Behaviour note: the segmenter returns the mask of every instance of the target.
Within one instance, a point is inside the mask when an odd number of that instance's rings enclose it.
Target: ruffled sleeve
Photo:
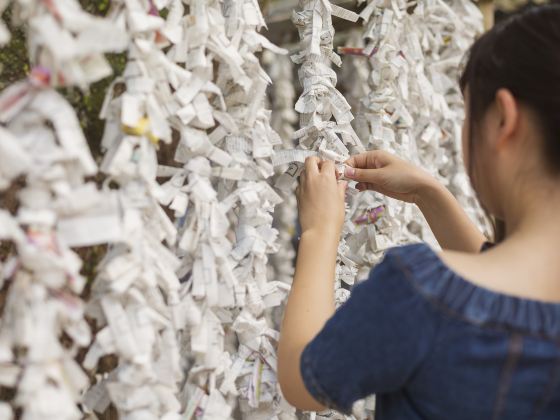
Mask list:
[[[305,386],[317,401],[345,413],[350,413],[354,402],[371,394],[391,392],[403,387],[428,354],[435,336],[437,320],[432,307],[418,292],[411,281],[410,266],[404,266],[398,262],[402,256],[402,252],[389,251],[382,263],[372,270],[368,279],[354,287],[348,301],[340,307],[319,333],[306,347],[302,353],[300,367]],[[415,252],[413,247],[405,252]]]

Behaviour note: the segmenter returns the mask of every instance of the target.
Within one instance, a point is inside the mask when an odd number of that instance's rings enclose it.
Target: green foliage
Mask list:
[[[106,14],[109,9],[110,5],[110,0],[100,0],[96,1],[92,0],[80,0],[80,4],[81,4],[83,9],[91,14],[103,16]]]
[[[29,70],[29,64],[27,55],[26,42],[24,31],[20,28],[15,28],[11,23],[12,11],[10,7],[3,13],[2,18],[8,27],[12,35],[10,41],[7,45],[0,49],[0,90],[2,90],[12,83],[22,78]]]
[[[92,85],[88,91],[81,91],[75,88],[67,88],[59,90],[75,109],[81,125],[94,156],[98,158],[100,154],[100,143],[103,133],[104,123],[98,117],[107,89],[114,78],[122,73],[126,64],[126,54],[109,54],[107,58],[113,69],[114,75]],[[12,8],[8,7],[2,16],[12,35],[10,42],[0,50],[0,91],[15,82],[26,77],[30,69],[27,53],[25,33],[24,28],[17,28],[12,25]],[[82,7],[88,12],[95,15],[103,16],[108,12],[110,5],[110,0],[80,0]]]

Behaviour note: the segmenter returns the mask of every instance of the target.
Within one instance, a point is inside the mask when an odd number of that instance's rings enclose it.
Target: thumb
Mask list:
[[[344,197],[348,184],[348,182],[346,181],[341,181],[339,182],[338,183],[338,188],[340,193],[342,197]]]
[[[381,175],[382,169],[367,169],[355,168],[347,166],[344,174],[346,178],[360,182],[375,183],[379,181]]]

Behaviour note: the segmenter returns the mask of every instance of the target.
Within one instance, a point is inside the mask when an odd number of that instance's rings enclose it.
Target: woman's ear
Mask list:
[[[499,124],[497,128],[496,146],[498,150],[511,144],[512,139],[514,138],[518,128],[519,120],[519,108],[516,100],[513,95],[508,89],[502,88],[497,91],[496,94],[495,99],[497,114]]]

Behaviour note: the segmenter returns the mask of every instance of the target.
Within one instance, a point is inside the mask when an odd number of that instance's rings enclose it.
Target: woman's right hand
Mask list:
[[[353,156],[345,162],[347,166],[345,170],[345,178],[358,182],[356,188],[361,191],[368,190],[372,190],[399,200],[418,204],[424,191],[427,190],[436,183],[435,179],[431,177],[428,173],[410,163],[384,151],[377,150],[366,152]]]

